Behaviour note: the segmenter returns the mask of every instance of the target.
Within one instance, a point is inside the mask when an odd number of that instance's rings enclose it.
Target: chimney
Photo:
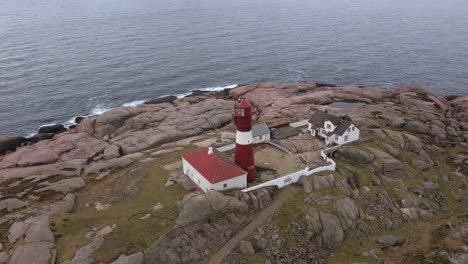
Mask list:
[[[209,155],[213,154],[213,150],[212,147],[209,147],[208,150],[208,155]]]

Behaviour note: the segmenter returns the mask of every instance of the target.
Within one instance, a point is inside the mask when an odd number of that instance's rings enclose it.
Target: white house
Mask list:
[[[253,140],[254,144],[260,143],[262,142],[269,141],[271,132],[268,127],[265,123],[261,124],[258,124],[252,127]]]
[[[215,148],[210,147],[191,153],[187,154],[182,157],[184,174],[186,175],[205,192],[211,189],[221,191],[238,188],[247,188],[247,172],[242,169],[238,166],[227,156],[219,151]]]
[[[319,110],[317,110],[315,114],[310,118],[308,125],[308,129],[313,136],[317,136],[325,139],[325,143],[328,145],[333,143],[341,145],[347,143],[358,140],[360,131],[358,127],[355,126],[349,116],[344,116],[338,117]]]

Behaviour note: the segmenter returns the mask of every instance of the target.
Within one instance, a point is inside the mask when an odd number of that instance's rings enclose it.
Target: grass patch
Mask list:
[[[329,263],[349,263],[348,260],[357,261],[363,261],[367,263],[380,263],[378,262],[368,262],[374,260],[359,255],[369,249],[378,247],[378,244],[375,242],[378,237],[388,235],[405,237],[407,239],[407,243],[398,251],[385,251],[382,255],[384,259],[392,261],[395,263],[406,263],[405,258],[413,252],[426,251],[432,247],[431,235],[431,231],[438,227],[438,221],[412,221],[406,223],[399,229],[391,231],[389,230],[384,230],[374,234],[367,238],[352,239],[346,240],[338,247],[333,250],[333,256],[329,258]]]
[[[264,254],[254,254],[256,255],[248,256],[247,258],[247,262],[250,264],[264,264],[266,260],[264,256],[262,255]]]
[[[54,216],[52,220],[56,231],[60,236],[57,242],[58,260],[61,262],[66,259],[73,257],[75,250],[91,242],[83,236],[93,228],[101,228],[108,225],[117,225],[113,232],[105,237],[105,243],[93,254],[98,263],[107,263],[122,253],[131,253],[143,250],[147,248],[174,225],[178,212],[177,201],[180,201],[187,192],[181,184],[175,184],[169,187],[163,186],[169,176],[167,172],[161,168],[161,166],[175,162],[184,154],[195,150],[195,147],[187,147],[180,151],[162,155],[161,159],[145,164],[137,164],[126,169],[112,173],[103,180],[90,185],[79,193],[75,213]],[[101,203],[107,200],[115,200],[114,195],[118,196],[120,191],[135,177],[140,177],[137,186],[139,190],[135,196],[128,200],[114,203],[106,210],[98,211],[92,206],[86,208],[86,204],[92,201],[97,197],[102,197]],[[163,205],[163,209],[154,212],[149,219],[142,220],[139,218],[150,211],[147,210],[159,202]]]

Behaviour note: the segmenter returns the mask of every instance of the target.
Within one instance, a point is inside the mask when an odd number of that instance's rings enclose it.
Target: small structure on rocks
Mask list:
[[[353,124],[352,119],[347,115],[340,117],[335,116],[319,110],[311,117],[309,121],[308,128],[312,136],[317,136],[325,139],[325,143],[328,145],[334,143],[339,145],[347,143],[358,140],[360,132],[359,128]]]
[[[264,123],[260,124],[258,124],[252,127],[252,131],[254,144],[265,142],[270,140],[270,136],[271,132],[267,125]]]

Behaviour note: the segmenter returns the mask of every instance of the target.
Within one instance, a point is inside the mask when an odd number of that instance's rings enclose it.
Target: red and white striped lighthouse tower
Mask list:
[[[249,173],[247,177],[248,181],[255,181],[255,172],[254,157],[253,146],[252,123],[252,105],[244,98],[240,98],[235,106],[234,123],[237,129],[236,136],[235,161],[236,164],[243,169]]]

